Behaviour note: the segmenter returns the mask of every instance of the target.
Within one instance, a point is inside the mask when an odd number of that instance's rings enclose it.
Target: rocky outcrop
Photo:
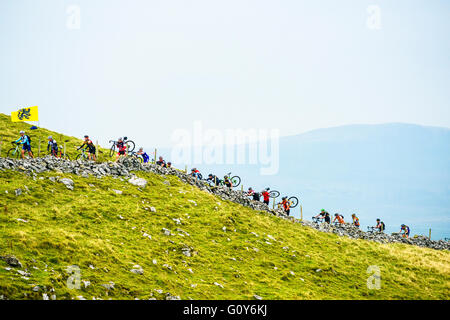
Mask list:
[[[6,256],[0,256],[0,259],[5,261],[9,266],[14,267],[18,267],[22,268],[22,264],[21,263],[15,256],[8,255]]]
[[[222,199],[234,202],[261,212],[267,212],[284,219],[288,219],[294,222],[301,223],[306,226],[312,227],[320,231],[334,233],[340,236],[345,236],[356,239],[363,239],[375,241],[383,243],[404,243],[441,250],[445,249],[450,250],[450,242],[441,240],[439,241],[434,241],[422,236],[407,239],[395,234],[390,235],[382,233],[375,233],[365,232],[349,224],[337,226],[332,226],[324,224],[317,224],[306,221],[300,221],[286,215],[283,210],[279,209],[274,210],[262,202],[249,199],[243,191],[230,189],[222,186],[216,187],[212,187],[204,181],[196,179],[183,171],[172,168],[166,168],[150,164],[142,164],[135,158],[123,158],[116,162],[110,162],[96,163],[92,161],[74,161],[59,159],[52,157],[19,160],[4,158],[0,158],[0,170],[12,170],[24,172],[36,178],[39,173],[51,171],[78,175],[84,177],[93,176],[100,178],[107,176],[120,177],[126,178],[128,182],[141,188],[145,187],[148,182],[144,179],[136,177],[134,173],[139,171],[150,172],[161,175],[172,175],[176,176],[183,182],[197,187],[202,190],[216,195]],[[60,178],[49,177],[64,184],[68,189],[73,190],[74,184],[72,180],[67,178],[58,179]]]
[[[344,236],[355,239],[362,239],[379,242],[380,243],[403,243],[408,244],[440,250],[450,250],[450,242],[442,240],[434,241],[424,236],[416,236],[409,238],[403,238],[400,234],[396,233],[389,234],[382,232],[366,232],[348,223],[333,225],[325,223],[318,224],[306,221],[303,221],[302,224],[316,229],[323,232],[328,232],[336,234],[340,236]]]
[[[278,216],[289,219],[294,219],[286,216],[282,210],[272,210],[265,204],[259,201],[250,200],[242,191],[231,190],[224,186],[214,187],[210,186],[204,181],[198,180],[182,171],[172,168],[166,168],[150,164],[141,164],[136,158],[123,158],[116,162],[110,162],[96,163],[92,161],[74,161],[59,159],[52,157],[19,160],[4,158],[0,158],[0,170],[14,170],[24,172],[35,177],[40,173],[51,171],[63,173],[75,174],[83,177],[94,176],[98,178],[106,176],[124,177],[132,184],[143,188],[148,182],[144,179],[136,177],[133,173],[138,171],[151,172],[161,175],[175,175],[182,181],[188,184],[196,186],[200,189],[215,194],[224,200],[228,200],[261,211],[266,211]],[[72,189],[74,185],[72,180],[65,178],[62,179],[52,178],[58,181],[65,184],[67,188]]]

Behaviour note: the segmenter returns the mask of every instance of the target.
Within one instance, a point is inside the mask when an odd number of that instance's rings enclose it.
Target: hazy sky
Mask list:
[[[0,0],[0,112],[8,114],[20,107],[39,105],[42,126],[76,136],[87,134],[103,143],[126,134],[140,145],[167,145],[174,129],[191,129],[194,120],[202,120],[206,128],[279,128],[283,136],[318,128],[357,123],[405,122],[450,127],[450,58],[450,1],[446,0],[370,0],[251,1],[177,0],[154,1],[70,0]],[[68,9],[71,4],[80,8],[80,28],[76,30],[76,14]],[[380,24],[373,25],[374,17],[370,4],[380,9]]]

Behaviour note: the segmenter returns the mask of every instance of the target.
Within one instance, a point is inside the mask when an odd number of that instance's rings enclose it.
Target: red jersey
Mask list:
[[[126,147],[127,148],[124,142],[117,142],[117,144],[116,144],[118,148],[119,151],[126,151]]]

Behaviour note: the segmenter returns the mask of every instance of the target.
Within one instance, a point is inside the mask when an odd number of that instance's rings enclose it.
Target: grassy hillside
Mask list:
[[[82,144],[82,139],[68,136],[43,128],[39,128],[36,130],[30,130],[32,124],[21,122],[11,122],[10,116],[0,113],[0,136],[1,152],[0,156],[5,157],[8,150],[14,146],[9,142],[17,140],[20,136],[19,132],[22,130],[32,138],[32,148],[34,156],[45,156],[47,153],[47,145],[48,141],[47,139],[50,135],[57,141],[58,145],[64,146],[63,145],[66,141],[66,152],[73,161],[79,152],[74,149]],[[104,161],[109,160],[109,150],[99,147],[99,161]],[[39,140],[40,142],[40,155],[39,152]]]
[[[252,299],[255,294],[267,299],[448,299],[450,295],[450,253],[404,245],[383,245],[371,242],[342,238],[305,227],[225,201],[181,182],[175,176],[163,177],[148,173],[137,174],[150,182],[142,191],[127,182],[112,178],[84,178],[69,176],[75,183],[75,190],[69,190],[61,183],[47,179],[58,174],[43,174],[36,180],[16,172],[1,172],[0,177],[0,239],[0,255],[12,254],[18,258],[30,274],[24,278],[13,269],[6,271],[7,264],[0,260],[0,294],[12,299],[41,299],[43,291],[33,292],[35,285],[48,289],[54,288],[57,299],[69,299],[73,297],[127,299],[163,298],[166,292],[188,299]],[[91,283],[86,289],[81,282],[81,290],[69,289],[66,285],[68,275],[65,268],[76,264],[81,270],[81,279]],[[369,265],[378,265],[381,269],[381,290],[369,290],[366,285],[368,275],[366,271]],[[186,246],[192,248],[192,257],[183,256],[181,249]],[[144,269],[143,275],[130,272],[137,263]],[[115,282],[114,289],[108,290],[101,285]],[[14,191],[19,187],[25,193],[17,197]],[[161,228],[168,228],[174,235],[165,235]],[[149,207],[154,207],[157,212],[151,212]],[[124,192],[118,195],[113,189]]]
[[[186,299],[254,299],[254,294],[266,299],[450,299],[450,253],[401,244],[381,244],[360,240],[353,240],[325,233],[226,201],[184,183],[174,176],[165,177],[150,173],[137,172],[138,176],[148,180],[148,185],[142,190],[122,179],[108,178],[85,178],[53,172],[41,174],[36,179],[18,172],[0,171],[0,256],[15,255],[21,262],[24,268],[11,268],[0,259],[0,296],[10,299],[42,299],[44,293],[57,299],[110,299],[164,299],[167,293]],[[29,127],[25,124],[12,124],[7,117],[0,115],[0,127],[4,140],[13,140],[18,130]],[[369,290],[366,285],[368,277],[367,268],[376,264],[381,270],[381,289]],[[81,271],[81,289],[70,289],[67,285],[68,276],[67,266],[77,265]],[[65,176],[74,180],[74,190],[69,190],[61,183],[48,178]],[[39,134],[42,138],[55,133],[40,128]],[[143,274],[130,272],[136,265],[142,266]],[[80,143],[78,139],[62,136],[75,146]],[[184,248],[189,248],[191,256],[183,255]],[[15,191],[18,187],[24,192],[16,197]],[[165,235],[163,228],[169,229],[173,235]]]

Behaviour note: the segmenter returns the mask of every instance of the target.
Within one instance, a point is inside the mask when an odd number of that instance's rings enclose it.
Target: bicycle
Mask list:
[[[333,224],[333,226],[338,227],[339,227],[345,224],[346,223],[341,223],[338,221],[334,221]]]
[[[143,159],[142,155],[137,154],[137,152],[133,152],[135,151],[131,152],[127,155],[130,157],[134,157],[137,158],[140,163],[143,164],[144,162],[144,157]]]
[[[275,190],[271,190],[269,193],[269,197],[272,198],[276,198],[280,196],[280,192],[279,192]]]
[[[368,226],[367,229],[368,231],[366,232],[372,233],[379,232],[378,228],[372,226]]]
[[[313,216],[312,219],[313,222],[316,226],[321,227],[326,226],[327,228],[331,226],[331,223],[325,220],[325,218],[321,217],[317,217],[317,218]]]
[[[232,173],[230,172],[225,176],[229,177],[229,178],[232,183],[232,187],[236,187],[240,185],[241,183],[241,178],[238,176],[232,176],[230,179],[230,177]],[[221,182],[222,186],[223,181],[223,179]]]
[[[128,140],[128,138],[124,136],[123,141],[127,148],[127,153],[129,153],[133,152],[135,148],[135,144],[132,140]],[[110,149],[110,157],[113,157],[116,152],[115,148],[116,150],[117,141],[111,140],[108,142],[113,144],[112,145]]]
[[[292,196],[288,198],[288,200],[290,203],[290,208],[296,208],[299,202],[298,198],[294,196]],[[269,197],[272,198],[276,198],[280,196],[280,192],[275,190],[273,190],[269,192]]]
[[[84,147],[82,150],[81,148],[81,153],[76,156],[75,160],[80,160],[80,159],[84,161],[89,160],[90,160],[89,157],[89,153]]]
[[[288,198],[288,200],[290,203],[290,208],[294,208],[297,207],[297,206],[299,202],[298,198],[294,196],[292,196]]]
[[[13,142],[12,143],[13,145],[17,145],[16,146],[8,150],[7,154],[7,158],[16,159],[20,159],[21,157],[21,147],[20,149],[21,144]],[[29,157],[28,153],[24,156],[27,158]],[[31,153],[33,154],[32,150]]]
[[[66,160],[70,160],[70,158],[68,154],[64,154],[64,147],[62,146],[58,146],[58,149],[55,154],[52,149],[51,151],[50,149],[49,155],[54,156],[57,158],[63,159]],[[68,140],[64,141],[66,142],[70,141]]]
[[[313,224],[314,223],[319,225],[323,222],[322,221],[321,222],[322,218],[314,217],[312,217]]]

